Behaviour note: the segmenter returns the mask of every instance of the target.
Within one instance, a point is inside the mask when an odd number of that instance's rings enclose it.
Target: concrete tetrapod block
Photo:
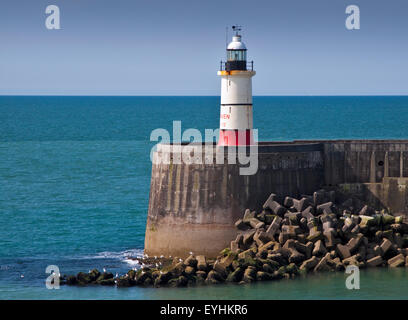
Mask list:
[[[326,214],[332,213],[333,202],[328,202],[326,203],[321,204],[316,207],[317,213],[319,214],[328,213]]]
[[[283,216],[286,213],[287,209],[278,203],[279,202],[273,201],[269,206],[269,207],[275,214],[279,216]]]
[[[322,240],[319,240],[315,242],[314,247],[312,254],[314,256],[322,256],[326,254],[327,253],[327,249],[325,247]]]
[[[405,262],[405,258],[402,253],[388,260],[388,262],[387,262],[389,266],[394,268],[395,267],[399,267],[404,266]]]
[[[312,206],[308,206],[307,208],[302,211],[302,216],[308,220],[308,221],[314,218],[313,211],[314,210]]]
[[[373,253],[376,255],[383,256],[383,252],[380,246],[379,245],[375,245],[373,249]]]
[[[360,233],[355,236],[356,237],[351,238],[347,244],[347,245],[349,248],[350,252],[355,252],[359,247],[360,246],[364,236],[364,235]]]
[[[227,268],[231,265],[235,258],[236,257],[232,254],[230,254],[220,260],[216,260],[214,264],[213,269],[225,277],[227,276]]]
[[[298,212],[303,212],[301,211],[305,210],[309,203],[307,199],[308,198],[303,198],[299,200],[293,199],[293,206],[296,210]]]
[[[249,246],[253,242],[253,238],[255,234],[256,230],[252,229],[253,230],[248,231],[243,235],[243,239],[242,241],[244,246]]]
[[[231,240],[230,247],[231,251],[236,252],[239,250],[239,243],[237,243],[234,239],[232,242]]]
[[[319,260],[320,259],[315,256],[313,256],[313,257],[307,260],[306,260],[301,264],[300,269],[301,270],[306,270],[308,271],[312,269],[318,264]]]
[[[367,261],[367,266],[370,267],[376,267],[381,265],[384,261],[380,255],[376,256],[368,260]]]
[[[329,229],[331,230],[324,231],[323,234],[325,242],[325,246],[331,250],[333,248],[334,248],[337,243],[337,241],[335,237],[335,233],[334,229]]]
[[[262,246],[262,245],[271,241],[274,241],[274,237],[269,233],[262,231],[257,231],[254,236],[254,240],[258,245],[258,247]]]
[[[315,206],[317,206],[325,202],[326,200],[326,194],[324,190],[319,190],[313,193],[313,201]]]
[[[343,260],[350,257],[351,256],[349,248],[347,246],[339,244],[337,244],[336,249],[337,252],[341,258]]]
[[[256,212],[254,211],[252,211],[248,209],[246,209],[244,215],[243,220],[244,222],[248,222],[251,220],[249,219],[255,218],[256,214]]]
[[[292,239],[289,240],[288,239],[283,247],[283,250],[287,251],[289,254],[288,253],[288,258],[290,263],[299,263],[305,260],[305,256],[301,253],[296,250],[296,241]]]
[[[391,248],[392,244],[393,243],[389,240],[385,238],[384,238],[380,246],[383,254],[387,254],[385,253]]]
[[[352,256],[343,260],[344,265],[354,265],[358,266],[360,265],[359,263],[362,259],[360,255],[358,254],[356,254]]]
[[[299,226],[289,225],[283,225],[282,228],[282,232],[288,234],[289,238],[296,238],[296,236],[299,232],[300,234],[300,228]]]
[[[309,242],[305,244],[300,243],[299,241],[295,241],[295,248],[300,252],[304,254],[306,258],[307,259],[311,258],[312,254],[312,249],[313,251],[314,246],[313,242]]]
[[[319,262],[314,269],[314,272],[329,271],[330,271],[330,266],[329,268],[328,262],[330,258],[330,253],[327,253]]]
[[[359,215],[370,216],[374,214],[375,213],[374,209],[373,209],[367,205],[366,205],[360,210]]]
[[[282,221],[282,218],[278,216],[276,216],[271,224],[266,231],[268,233],[272,236],[274,236],[276,232],[279,228]]]
[[[250,229],[250,226],[246,223],[245,223],[243,219],[240,219],[235,222],[235,227],[240,230],[244,231]]]
[[[286,198],[285,196],[284,202],[284,206],[288,208],[292,207],[293,205],[293,200],[295,200],[291,197],[287,196]]]
[[[256,218],[251,218],[249,221],[250,224],[252,228],[257,229],[264,227],[265,224]]]
[[[263,205],[263,209],[270,208],[268,209],[272,209],[271,206],[272,203],[275,202],[276,194],[273,193],[271,194],[270,195],[266,201]]]
[[[323,240],[324,239],[323,235],[321,231],[318,231],[317,227],[315,227],[311,229],[310,230],[309,236],[307,236],[306,240],[314,243],[319,240]]]

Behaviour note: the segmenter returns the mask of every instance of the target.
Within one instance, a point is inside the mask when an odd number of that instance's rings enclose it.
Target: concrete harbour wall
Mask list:
[[[211,164],[190,164],[174,162],[174,154],[170,145],[159,145],[152,168],[152,173],[148,217],[145,242],[145,252],[150,255],[159,255],[186,256],[190,252],[214,256],[229,244],[236,234],[234,222],[240,218],[246,208],[258,210],[272,191],[282,197],[288,195],[296,197],[302,194],[310,194],[322,187],[335,187],[350,193],[358,193],[374,206],[380,208],[385,207],[394,212],[407,214],[408,195],[406,189],[408,177],[408,140],[339,140],[328,141],[261,142],[258,148],[258,170],[255,175],[245,176],[239,174],[240,164],[228,164],[226,148],[224,150],[225,164],[216,164],[215,157]],[[168,160],[164,164],[157,161],[164,158]]]

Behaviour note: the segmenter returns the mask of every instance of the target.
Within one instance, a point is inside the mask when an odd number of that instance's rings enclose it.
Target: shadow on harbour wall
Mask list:
[[[336,186],[345,193],[354,194],[359,194],[363,200],[367,202],[377,209],[385,208],[395,214],[398,213],[407,216],[408,210],[407,203],[408,205],[406,187],[408,179],[408,141],[404,140],[348,140],[344,141],[324,141],[325,170],[324,174],[326,186]]]

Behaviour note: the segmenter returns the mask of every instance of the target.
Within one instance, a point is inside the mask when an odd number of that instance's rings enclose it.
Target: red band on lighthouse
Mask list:
[[[252,130],[220,130],[219,140],[218,145],[221,146],[242,146],[253,145],[254,143],[253,137]]]

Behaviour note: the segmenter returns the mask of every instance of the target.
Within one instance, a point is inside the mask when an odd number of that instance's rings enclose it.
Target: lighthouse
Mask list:
[[[221,61],[221,65],[218,74],[221,78],[221,97],[220,120],[220,130],[218,146],[244,146],[253,144],[253,126],[252,83],[252,78],[255,74],[253,67],[253,61],[247,63],[247,49],[245,45],[242,41],[242,37],[240,33],[241,29],[239,26],[232,26],[234,33],[231,41],[227,47],[227,62]]]

